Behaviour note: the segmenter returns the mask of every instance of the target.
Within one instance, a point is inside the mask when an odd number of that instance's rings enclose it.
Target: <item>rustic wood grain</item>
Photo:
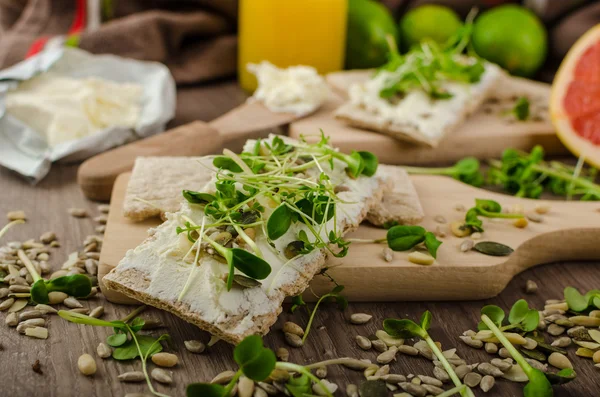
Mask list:
[[[300,349],[290,348],[291,360],[298,363],[308,363],[335,356],[348,356],[375,359],[376,353],[359,351],[354,342],[354,336],[375,333],[385,317],[405,317],[416,318],[425,310],[431,310],[435,316],[431,334],[446,347],[457,347],[459,354],[470,362],[489,360],[490,355],[467,347],[457,338],[463,330],[476,327],[479,309],[485,304],[492,303],[507,309],[517,299],[525,297],[539,309],[547,298],[561,298],[563,287],[570,285],[586,290],[600,287],[599,263],[569,262],[536,267],[519,274],[498,297],[484,301],[468,302],[408,302],[365,304],[351,304],[346,312],[340,312],[332,305],[325,305],[316,317],[307,345]],[[85,377],[78,372],[75,361],[84,351],[95,356],[95,348],[111,331],[107,329],[71,324],[52,316],[49,322],[50,337],[47,341],[30,339],[3,325],[5,313],[0,316],[0,396],[122,396],[130,392],[147,392],[144,384],[123,384],[115,379],[119,373],[140,368],[140,362],[124,363],[96,358],[98,370],[94,377]],[[66,213],[68,207],[84,207],[96,216],[96,204],[84,199],[75,182],[76,166],[55,166],[48,178],[34,188],[7,170],[0,169],[0,225],[5,223],[4,215],[8,210],[24,209],[31,221],[10,230],[4,241],[38,238],[45,231],[54,230],[63,246],[53,251],[50,263],[58,268],[69,253],[81,248],[81,241],[94,230],[95,223],[90,219],[74,219]],[[206,381],[220,371],[234,368],[231,346],[220,342],[203,355],[195,355],[184,350],[183,341],[190,339],[208,340],[208,335],[171,315],[155,310],[147,310],[142,317],[160,318],[168,326],[163,330],[152,331],[156,335],[167,331],[173,338],[173,350],[180,358],[180,362],[173,372],[175,382],[172,387],[156,386],[159,391],[175,396],[183,396],[186,384],[195,381]],[[555,388],[555,396],[588,397],[598,395],[598,372],[590,361],[578,358],[571,347],[569,355],[579,375],[577,380],[566,386]],[[199,117],[207,121],[238,104],[241,99],[229,85],[221,83],[223,90],[209,89],[205,98],[197,104]],[[394,373],[432,374],[432,365],[426,359],[401,356],[392,366]],[[281,329],[283,321],[290,320],[305,326],[308,316],[302,311],[292,315],[284,311],[265,343],[273,348],[285,345]],[[105,319],[115,319],[125,316],[131,308],[112,304],[100,297],[83,304],[93,307],[102,304],[106,309]],[[339,368],[331,368],[329,379],[344,386],[349,382],[359,383],[362,379],[362,373]],[[505,397],[522,395],[522,386],[500,380],[488,395]],[[350,325],[346,319],[354,312],[366,312],[374,315],[374,320],[363,326]],[[537,295],[525,296],[523,288],[527,279],[535,280],[541,288]],[[31,365],[40,359],[43,375],[32,372]],[[479,389],[475,395],[484,396]]]

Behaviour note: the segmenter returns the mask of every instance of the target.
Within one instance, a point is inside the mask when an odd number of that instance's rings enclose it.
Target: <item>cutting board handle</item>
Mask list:
[[[223,144],[223,138],[216,129],[204,122],[196,121],[160,134],[128,144],[92,157],[80,165],[78,172],[78,182],[85,196],[93,200],[106,201],[110,199],[113,185],[118,175],[131,170],[137,156],[200,156],[218,152]]]

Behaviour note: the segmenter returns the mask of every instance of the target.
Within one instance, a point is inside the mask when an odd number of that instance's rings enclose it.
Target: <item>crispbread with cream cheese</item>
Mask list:
[[[380,92],[391,73],[383,71],[367,81],[352,83],[348,90],[349,100],[335,111],[335,117],[357,127],[377,131],[401,140],[436,147],[443,138],[460,124],[469,115],[478,108],[495,87],[503,73],[499,67],[486,62],[485,70],[479,82],[471,84],[456,82],[445,82],[441,87],[451,93],[453,97],[446,99],[431,99],[423,90],[412,90],[394,103],[387,99],[379,97]]]
[[[123,293],[133,298],[171,312],[229,342],[236,343],[248,335],[258,333],[265,334],[276,320],[285,297],[301,293],[316,273],[322,268],[326,258],[325,249],[317,249],[289,260],[281,257],[285,247],[297,238],[298,232],[308,227],[301,223],[294,223],[287,232],[274,242],[275,248],[271,248],[262,231],[257,227],[255,242],[272,268],[271,272],[261,285],[250,288],[226,290],[223,277],[227,275],[227,266],[212,256],[203,254],[200,258],[200,266],[194,266],[182,259],[192,246],[185,233],[177,234],[176,227],[188,222],[198,224],[204,216],[203,208],[185,201],[178,212],[167,214],[167,221],[150,231],[150,235],[139,247],[128,251],[124,259],[103,280],[107,287]],[[360,177],[353,179],[347,176],[342,165],[335,159],[336,165],[330,172],[328,167],[323,168],[335,186],[343,184],[346,188],[337,194],[340,201],[336,203],[336,216],[328,221],[324,233],[336,226],[338,231],[342,234],[356,229],[367,214],[381,199],[389,180],[389,176]],[[188,292],[178,299],[192,271]],[[214,193],[214,179],[202,191],[209,193]]]

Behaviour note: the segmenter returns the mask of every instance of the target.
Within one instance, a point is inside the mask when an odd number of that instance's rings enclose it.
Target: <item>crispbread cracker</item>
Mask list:
[[[123,211],[125,216],[133,220],[139,221],[160,215],[162,218],[166,212],[175,212],[180,208],[182,197],[180,192],[184,189],[200,191],[211,178],[210,166],[204,167],[198,163],[203,158],[189,157],[138,157],[127,190]],[[375,225],[380,226],[387,222],[395,221],[401,224],[417,224],[423,219],[424,215],[419,199],[412,183],[407,173],[398,166],[380,165],[379,174],[384,173],[389,176],[388,188],[384,192],[383,199],[374,205],[366,218]],[[211,164],[209,160],[204,160],[206,164]],[[159,186],[153,188],[159,180]]]
[[[138,157],[135,162],[126,193],[123,209],[124,216],[133,220],[138,221],[164,214],[166,212],[174,212],[178,210],[183,199],[181,193],[183,189],[194,190],[200,190],[210,179],[213,174],[209,171],[210,161],[201,157]],[[202,161],[206,166],[201,165]]]

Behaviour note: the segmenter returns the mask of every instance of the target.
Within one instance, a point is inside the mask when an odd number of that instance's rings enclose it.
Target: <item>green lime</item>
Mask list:
[[[424,5],[415,8],[406,13],[401,19],[399,25],[402,47],[403,51],[407,51],[413,46],[420,43],[424,39],[431,39],[438,43],[443,44],[462,26],[462,22],[456,12],[446,6],[436,5]]]
[[[506,5],[493,8],[485,12],[475,21],[472,39],[473,48],[478,55],[505,68],[512,74],[520,76],[531,76],[539,69],[546,57],[548,44],[546,31],[542,23],[534,13],[523,7],[516,5]]]
[[[385,6],[378,2],[370,0],[350,0],[348,8],[348,21],[346,51],[346,69],[359,69],[377,67],[385,63],[388,59],[389,48],[386,36],[390,35],[397,40],[397,29],[393,19],[389,11]]]

